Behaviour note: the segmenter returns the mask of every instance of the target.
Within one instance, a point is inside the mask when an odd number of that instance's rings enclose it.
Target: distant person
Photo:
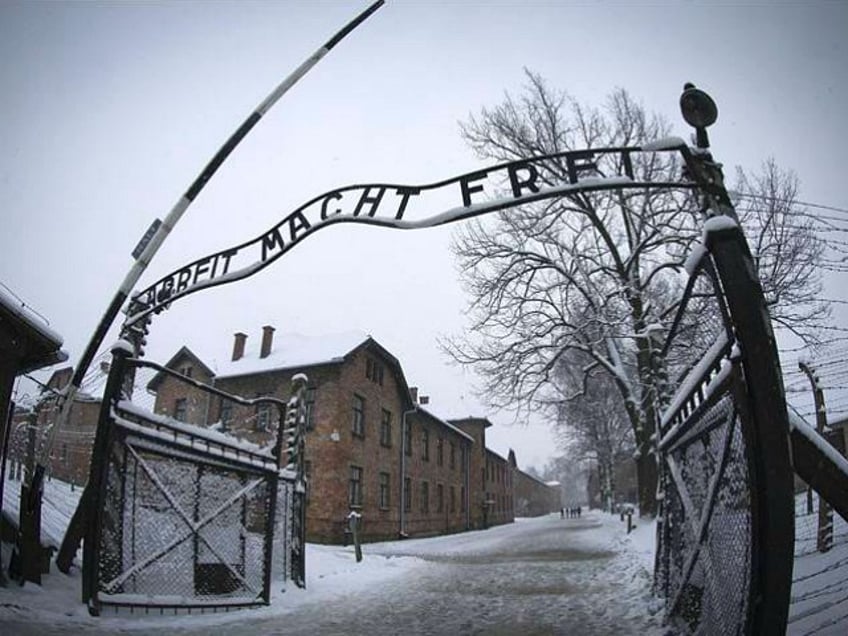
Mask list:
[[[583,507],[579,506],[577,508],[577,517],[580,518],[581,516],[582,508]]]
[[[564,508],[561,508],[560,512],[561,518],[562,520],[564,517]]]

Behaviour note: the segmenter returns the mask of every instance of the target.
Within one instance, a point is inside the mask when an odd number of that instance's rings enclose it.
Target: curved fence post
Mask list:
[[[690,350],[680,360],[687,366],[658,424],[657,451],[660,468],[662,512],[657,531],[659,544],[655,568],[655,586],[667,599],[667,616],[682,633],[785,634],[788,619],[794,551],[794,505],[788,417],[776,343],[757,270],[724,183],[721,165],[711,157],[706,128],[716,121],[717,108],[709,96],[688,83],[680,100],[684,119],[697,130],[697,148],[682,148],[687,173],[698,185],[706,218],[703,240],[685,262],[690,277],[662,352],[691,349],[701,352],[693,362]]]
[[[794,537],[793,477],[789,453],[789,430],[783,385],[774,337],[761,287],[749,249],[740,229],[736,227],[709,233],[708,245],[720,278],[741,350],[750,417],[742,429],[749,451],[749,473],[751,480],[752,539],[752,578],[750,626],[749,634],[783,634],[786,629],[793,567]]]

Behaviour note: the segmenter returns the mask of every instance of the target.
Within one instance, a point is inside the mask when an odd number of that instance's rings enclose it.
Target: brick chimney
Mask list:
[[[240,332],[234,333],[234,343],[232,355],[232,361],[236,361],[240,359],[244,356],[245,344],[246,343],[247,335]]]
[[[274,327],[266,325],[267,326],[263,326],[263,330],[260,354],[260,358],[267,358],[271,352],[273,341]]]
[[[418,404],[418,387],[410,387],[409,390],[412,403],[416,405]]]

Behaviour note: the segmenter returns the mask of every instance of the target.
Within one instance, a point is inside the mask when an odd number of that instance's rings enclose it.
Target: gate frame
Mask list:
[[[730,394],[739,413],[740,431],[744,439],[748,481],[751,498],[750,564],[747,621],[742,634],[785,634],[788,617],[794,554],[794,523],[793,478],[789,438],[789,424],[776,344],[762,289],[750,251],[723,183],[721,169],[705,149],[696,154],[688,150],[683,153],[693,177],[698,181],[705,196],[705,206],[715,219],[725,217],[731,222],[705,233],[705,246],[711,257],[711,274],[722,311],[725,329],[730,329],[727,346],[739,342],[743,385],[731,379]],[[659,512],[662,520],[657,529],[657,556],[655,574],[668,578],[665,549],[668,539],[664,498]],[[659,443],[664,433],[658,422],[657,458],[663,484],[665,469],[665,453]],[[684,297],[689,293],[698,271],[692,273]],[[680,408],[693,397],[688,395]],[[660,419],[667,412],[657,412]]]
[[[289,418],[286,413],[293,410],[299,414],[302,409],[302,396],[298,392],[288,404],[276,398],[268,397],[244,399],[191,379],[158,364],[132,357],[132,348],[127,342],[119,341],[112,349],[113,358],[102,401],[92,454],[89,482],[86,489],[91,499],[86,505],[89,509],[86,515],[81,501],[74,517],[82,511],[85,517],[82,588],[82,601],[87,604],[90,615],[99,616],[102,604],[98,597],[99,561],[104,507],[100,504],[105,496],[106,481],[109,465],[106,455],[118,437],[124,438],[124,434],[116,430],[112,414],[118,402],[131,393],[128,389],[134,378],[130,365],[150,368],[177,378],[220,397],[245,406],[267,403],[274,404],[278,410],[278,428],[271,456],[260,458],[269,465],[255,470],[267,473],[269,507],[264,539],[262,599],[254,602],[222,603],[218,605],[207,603],[173,605],[158,603],[107,603],[114,606],[180,610],[197,608],[214,611],[269,604],[273,553],[274,529],[276,522],[279,485],[284,467],[280,466],[286,434],[297,435],[297,430],[291,431],[286,425],[293,422],[297,429],[302,428],[302,418]],[[301,534],[305,534],[305,526],[301,525],[298,529]],[[248,451],[240,451],[247,455],[257,455]],[[212,442],[222,446],[226,443]],[[302,464],[302,454],[298,462]]]
[[[787,626],[794,556],[794,492],[790,453],[788,417],[777,349],[763,293],[749,249],[740,229],[736,227],[709,233],[707,246],[713,256],[741,350],[741,362],[745,377],[747,418],[743,418],[742,428],[749,467],[748,480],[752,487],[751,580],[749,622],[746,634],[784,634]]]

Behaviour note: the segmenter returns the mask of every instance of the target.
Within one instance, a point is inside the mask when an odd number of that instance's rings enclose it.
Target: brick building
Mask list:
[[[101,396],[109,366],[105,365],[91,370],[87,376],[84,388],[76,394],[67,425],[56,432],[50,457],[49,476],[65,482],[81,486],[85,484],[88,478],[91,452],[100,410]],[[32,457],[38,452],[37,445],[45,441],[45,431],[54,425],[59,415],[60,404],[56,395],[68,385],[73,373],[72,366],[54,371],[48,380],[34,408],[16,410],[9,442],[9,458],[16,475],[20,472],[19,465],[27,463],[27,456]]]
[[[513,470],[515,506],[515,515],[525,517],[539,516],[560,511],[563,506],[559,482],[546,482],[518,469],[514,452],[510,450],[508,460]]]
[[[485,430],[492,423],[482,418],[445,421],[420,405],[416,390],[409,388],[399,361],[371,337],[358,332],[319,338],[291,335],[275,336],[275,329],[265,326],[258,346],[252,346],[246,334],[236,333],[230,359],[212,368],[188,347],[182,347],[165,366],[225,392],[248,398],[271,396],[285,400],[290,396],[292,376],[300,372],[308,376],[305,463],[309,485],[307,511],[308,541],[341,543],[345,536],[346,517],[352,509],[362,514],[362,535],[365,540],[395,539],[399,536],[422,536],[479,528],[513,521],[512,471],[507,460],[485,448]],[[269,444],[275,428],[272,413],[258,409],[251,412],[227,404],[165,374],[157,374],[146,386],[155,396],[154,412],[199,425],[214,426],[256,443]]]
[[[460,419],[450,420],[451,424],[464,431],[472,437],[474,443],[470,451],[469,465],[470,499],[470,527],[483,528],[504,523],[511,523],[514,519],[513,509],[512,476],[508,461],[486,447],[485,431],[493,424],[487,419],[478,417],[469,417]]]

